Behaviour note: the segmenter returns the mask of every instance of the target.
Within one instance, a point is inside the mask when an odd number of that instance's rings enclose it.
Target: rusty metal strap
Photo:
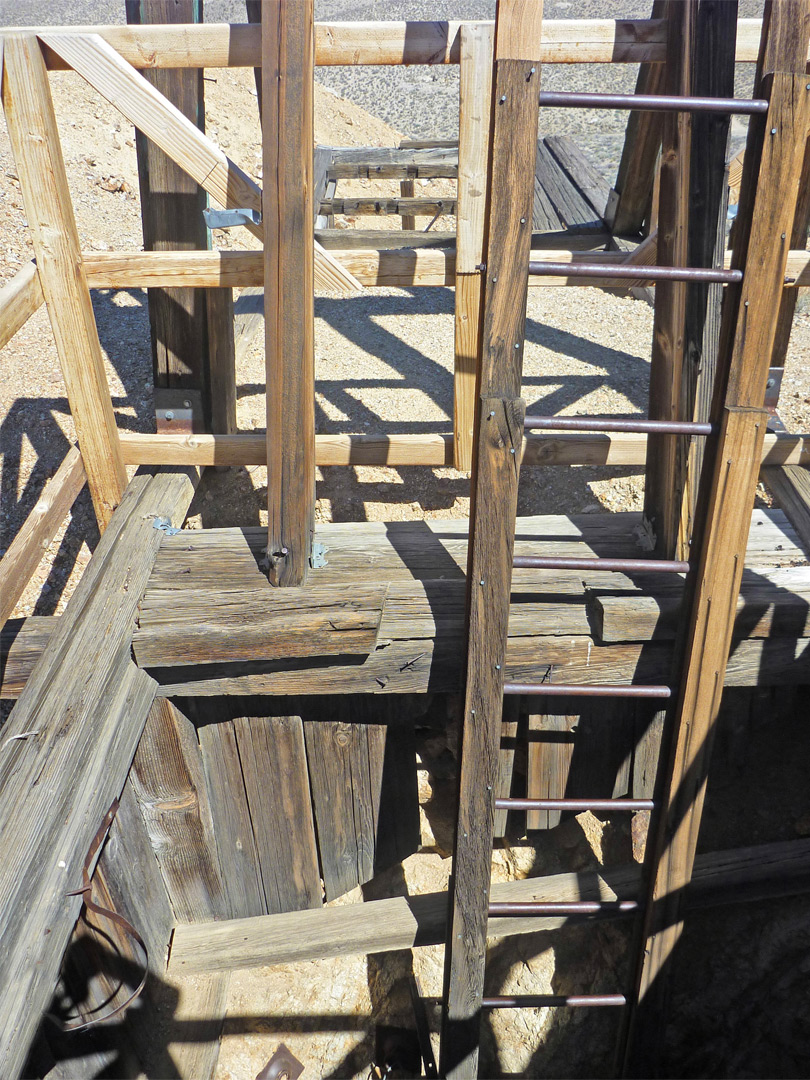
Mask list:
[[[145,942],[134,926],[120,914],[96,904],[90,897],[92,890],[92,876],[90,871],[95,857],[103,845],[118,809],[120,803],[116,797],[112,803],[89,847],[82,869],[82,888],[68,892],[67,896],[82,896],[85,909],[120,926],[139,946],[144,955],[144,974],[138,986],[125,1001],[109,1012],[102,1016],[78,1023],[65,1023],[57,1017],[49,1013],[44,1014],[65,1033],[79,1032],[106,1021],[127,1009],[139,996],[145,987],[148,975],[148,952]]]

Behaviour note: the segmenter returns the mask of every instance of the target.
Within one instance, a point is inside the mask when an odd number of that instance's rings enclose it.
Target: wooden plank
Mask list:
[[[800,538],[803,545],[810,546],[810,481],[806,468],[794,466],[770,467],[763,470],[762,478],[774,494],[779,505],[785,512]]]
[[[573,730],[581,719],[578,715],[530,714],[528,718],[528,748],[526,798],[564,798],[574,747]],[[530,830],[550,829],[560,823],[561,811],[535,811],[526,813],[526,827]]]
[[[387,588],[350,585],[293,589],[289,596],[284,592],[281,596],[268,585],[265,589],[239,594],[206,591],[203,604],[190,613],[182,606],[161,604],[159,596],[144,600],[139,611],[139,624],[133,640],[133,649],[138,663],[145,667],[158,666],[162,667],[296,657],[369,655],[376,647]]]
[[[121,433],[121,446],[125,464],[228,465],[254,465],[267,464],[265,436],[246,433],[232,436]],[[316,435],[316,466],[359,464],[444,466],[452,464],[453,436],[440,434],[410,435]],[[554,435],[530,434],[523,441],[522,465],[645,465],[647,436],[625,433],[603,434],[559,433]],[[810,465],[810,436],[785,433],[767,433],[763,448],[763,465]]]
[[[457,241],[455,292],[454,391],[454,464],[457,469],[468,472],[471,468],[475,418],[476,385],[480,354],[483,278],[479,268],[483,261],[485,198],[487,187],[488,154],[492,81],[492,57],[494,34],[491,25],[462,26],[460,55]]]
[[[81,37],[49,31],[40,35],[40,40],[58,54],[98,92],[123,113],[142,133],[148,137],[224,207],[246,208],[261,212],[262,190],[190,121],[150,85],[143,76],[124,60],[98,35]],[[320,288],[354,291],[359,288],[358,282],[315,243],[315,279]],[[249,230],[263,240],[261,225],[249,225]]]
[[[520,697],[504,698],[503,715],[496,781],[493,786],[496,798],[505,798],[517,793],[515,789],[515,764],[518,742],[525,734],[525,725],[521,723]],[[494,817],[493,836],[499,838],[508,835],[510,820],[518,816],[514,812],[496,809]]]
[[[131,782],[164,878],[176,921],[190,922],[229,917],[230,912],[219,866],[211,814],[194,725],[169,701],[161,698],[152,707],[132,767]]]
[[[655,172],[661,145],[663,113],[631,111],[629,115],[617,178],[604,210],[604,218],[615,235],[639,235],[650,210]],[[642,63],[637,78],[635,92],[639,94],[659,94],[665,92],[666,63]],[[654,19],[663,19],[667,12],[667,0],[653,0],[652,15]],[[669,54],[666,49],[660,60],[669,60]]]
[[[86,476],[81,455],[78,449],[72,446],[55,474],[47,483],[37,502],[7,549],[0,563],[0,629],[5,624],[85,483]]]
[[[233,721],[262,879],[266,908],[271,913],[321,907],[322,896],[301,717],[292,716],[240,717]]]
[[[207,336],[211,411],[211,431],[228,435],[237,433],[236,347],[233,292],[229,289],[213,289],[206,292]]]
[[[319,958],[381,952],[440,944],[445,940],[446,893],[432,893],[386,899],[277,916],[176,928],[168,971],[181,974],[292,963]],[[687,903],[692,910],[738,901],[755,901],[764,895],[783,896],[806,892],[810,884],[810,840],[793,840],[698,855]],[[579,873],[565,873],[494,884],[491,899],[498,902],[542,901],[570,902],[585,899],[635,899],[640,881],[640,868],[627,865]],[[488,928],[489,939],[558,928],[568,920],[555,917],[490,918]]]
[[[322,216],[340,214],[358,216],[401,215],[404,219],[419,215],[429,220],[437,214],[456,215],[456,199],[452,197],[420,197],[400,196],[402,197],[324,198],[319,201],[319,212]],[[403,229],[418,227],[413,225],[406,225],[403,219]],[[402,181],[403,185],[411,181]]]
[[[688,266],[688,224],[702,209],[690,204],[690,169],[692,134],[692,115],[684,112],[663,113],[657,236],[658,261],[663,266]],[[656,284],[648,411],[650,419],[673,420],[692,419],[692,412],[683,414],[680,409],[688,403],[689,396],[683,385],[687,283],[663,281]],[[685,441],[654,435],[649,438],[645,475],[644,512],[658,557],[684,559],[689,557],[679,536],[685,496],[686,473]],[[692,90],[692,65],[698,4],[696,0],[686,0],[667,6],[668,50],[663,92],[672,95],[689,95]],[[702,218],[699,225],[705,233],[708,223]]]
[[[153,527],[153,517],[184,514],[194,487],[183,474],[164,473],[152,478],[138,474],[129,486],[118,513],[114,515],[3,730],[4,749],[0,759],[0,808],[4,825],[4,844],[0,878],[0,922],[4,944],[0,965],[5,993],[0,1019],[4,1075],[16,1076],[22,1066],[27,1048],[52,993],[60,963],[81,903],[78,897],[65,901],[65,890],[79,884],[82,863],[93,836],[112,799],[121,793],[156,687],[129,660],[129,640],[134,612],[163,534]]]
[[[458,174],[458,149],[454,147],[434,147],[421,149],[384,147],[332,147],[332,161],[328,168],[328,175],[331,180],[350,179],[375,179],[456,178]]]
[[[0,350],[4,347],[44,302],[44,296],[35,262],[29,262],[15,276],[0,289]]]
[[[274,467],[267,475],[268,535],[267,560],[271,584],[282,586],[300,585],[307,577],[312,549],[315,501],[315,446],[313,266],[308,231],[313,215],[313,0],[281,1],[265,11],[262,23],[263,174],[265,181],[263,208],[267,406],[267,454]]]
[[[545,139],[540,138],[537,145],[536,177],[537,183],[541,186],[565,229],[592,227],[597,230],[603,226],[601,214],[595,213],[590,203],[579,190],[578,186],[560,166],[555,156],[546,145]]]
[[[494,808],[493,790],[500,738],[509,600],[523,414],[520,393],[537,142],[539,65],[526,57],[536,55],[542,25],[542,3],[523,4],[521,0],[501,0],[496,25],[487,204],[486,262],[480,380],[470,522],[468,648],[452,895],[447,936],[451,946],[445,967],[440,1070],[453,1079],[477,1076],[480,1009],[483,988]]]
[[[242,918],[267,913],[261,881],[261,876],[233,723],[229,719],[200,726],[198,732],[222,880],[227,893],[231,918]]]
[[[105,528],[125,489],[126,478],[94,315],[81,258],[77,226],[75,222],[46,71],[39,44],[33,36],[5,40],[2,96],[8,129],[29,220],[41,286],[47,305],[96,515],[101,529]]]
[[[545,146],[553,156],[572,184],[576,186],[593,211],[600,219],[604,219],[605,208],[611,192],[611,187],[577,145],[570,137],[563,135],[547,135],[544,140]]]
[[[145,1061],[144,1073],[149,1076],[192,1078],[202,1080],[214,1080],[221,1037],[227,1009],[230,974],[227,970],[199,974],[191,979],[169,980],[162,984],[157,995],[157,1021],[160,1026],[153,1033],[151,1044],[152,1053]]]

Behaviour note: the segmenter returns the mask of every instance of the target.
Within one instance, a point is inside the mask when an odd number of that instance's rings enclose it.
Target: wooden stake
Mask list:
[[[126,475],[89,290],[87,284],[45,65],[37,38],[28,36],[7,39],[4,44],[3,104],[31,232],[42,289],[47,304],[69,400],[99,527],[104,530],[126,487]]]

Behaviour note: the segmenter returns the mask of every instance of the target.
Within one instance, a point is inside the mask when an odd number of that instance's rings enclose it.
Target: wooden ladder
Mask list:
[[[635,281],[718,282],[725,286],[715,387],[708,424],[677,417],[637,422],[524,416],[521,383],[528,276],[541,270],[529,261],[539,104],[630,108],[614,96],[541,94],[537,44],[541,38],[542,3],[537,0],[499,0],[495,36],[483,313],[468,559],[468,644],[457,820],[446,949],[440,1070],[443,1077],[476,1077],[481,1010],[549,1006],[623,1007],[618,1069],[623,1075],[654,1076],[671,960],[683,927],[683,900],[692,872],[715,725],[720,702],[768,415],[763,403],[810,120],[810,81],[805,73],[810,35],[810,0],[786,0],[766,5],[754,95],[751,100],[700,99],[682,95],[647,100],[645,107],[679,114],[704,111],[750,116],[744,173],[730,270],[676,266],[626,269]],[[664,439],[700,438],[705,444],[688,561],[675,559],[581,559],[514,556],[517,491],[524,430],[535,427],[584,431],[633,430]],[[686,573],[680,637],[675,644],[671,682],[665,686],[526,684],[511,680],[507,640],[512,567]],[[654,799],[498,799],[496,789],[505,695],[662,699],[668,705]],[[493,827],[496,810],[652,811],[641,889],[635,901],[491,904],[489,900]],[[567,915],[605,917],[635,913],[636,929],[626,985],[608,995],[484,997],[484,977],[488,916]],[[572,267],[542,264],[542,274],[572,275]],[[592,279],[596,267],[580,265],[577,271]]]

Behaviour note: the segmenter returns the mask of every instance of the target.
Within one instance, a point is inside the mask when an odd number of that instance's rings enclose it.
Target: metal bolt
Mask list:
[[[515,349],[518,350],[520,349],[520,344],[518,341],[514,346]]]
[[[777,129],[776,127],[772,127],[771,130],[771,135],[775,135],[777,133]]]
[[[174,420],[174,412],[170,410],[165,413],[165,420],[170,421]]]
[[[495,411],[493,410],[491,410],[489,414],[490,418],[493,418],[495,415]]]
[[[501,669],[501,665],[499,664],[495,664],[495,670],[499,670]]]
[[[747,299],[744,303],[744,306],[747,307],[749,306],[749,302]]]
[[[481,578],[479,584],[481,585],[479,586],[484,586],[485,582],[485,579]]]
[[[516,453],[516,449],[514,448],[510,448],[510,454],[515,455]]]
[[[526,222],[526,218],[525,217],[521,217],[520,219],[520,223],[523,224],[527,223]]]
[[[529,74],[532,75],[535,73],[536,73],[536,67],[533,66],[530,70]],[[810,87],[807,88],[810,89]]]
[[[506,99],[506,95],[502,95],[499,100],[501,104],[505,103]]]
[[[773,378],[769,378],[766,383],[766,388],[770,389],[774,387],[775,385],[775,381]]]
[[[492,790],[492,785],[489,784],[485,786],[487,790],[490,791]]]
[[[781,239],[784,240],[786,239],[786,233],[783,232],[781,235]]]
[[[498,279],[497,276],[495,276],[492,278],[492,282],[494,283],[497,282]]]

